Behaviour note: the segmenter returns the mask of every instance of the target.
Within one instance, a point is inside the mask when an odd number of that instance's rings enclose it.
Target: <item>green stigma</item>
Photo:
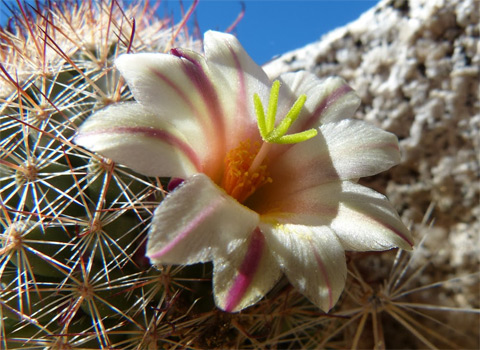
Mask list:
[[[306,100],[306,95],[304,94],[299,97],[284,118],[276,128],[275,125],[275,119],[277,111],[278,101],[280,86],[280,82],[277,80],[273,82],[266,115],[262,103],[258,94],[254,93],[254,105],[257,116],[258,127],[262,138],[265,142],[283,144],[290,144],[299,143],[310,139],[317,135],[317,129],[311,129],[298,133],[285,135],[290,127],[297,119]]]

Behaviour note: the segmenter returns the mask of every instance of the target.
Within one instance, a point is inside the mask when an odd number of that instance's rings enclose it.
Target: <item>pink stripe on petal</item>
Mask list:
[[[198,92],[202,97],[209,111],[210,117],[215,126],[219,131],[218,135],[224,135],[225,126],[223,119],[223,115],[216,90],[210,79],[205,72],[201,63],[187,53],[180,49],[176,48],[171,50],[170,53],[175,56],[187,61],[191,64],[183,64],[184,72],[188,76],[195,86]]]
[[[236,54],[234,50],[229,46],[229,50],[235,63],[237,69],[238,87],[237,104],[240,115],[248,116],[246,103],[247,103],[246,89],[246,85],[244,71],[242,68],[240,61]]]
[[[413,247],[414,243],[400,231],[398,230],[394,227],[388,224],[374,218],[372,218],[376,221],[394,233],[401,238],[411,246],[409,247]]]
[[[349,92],[353,90],[349,85],[345,84],[335,90],[327,96],[315,110],[310,117],[304,124],[302,130],[306,130],[314,126],[318,121],[326,110],[340,98]]]
[[[379,217],[380,215],[372,211],[370,214],[361,211],[357,211],[358,214],[360,214],[360,217],[365,216],[369,218],[373,221],[379,224],[392,232],[398,236],[410,245],[410,247],[413,247],[414,243],[413,241],[412,241],[404,234],[398,229],[391,225],[386,222],[382,221]],[[396,218],[393,220],[398,220],[401,222],[400,218]]]
[[[146,137],[157,139],[179,149],[189,159],[199,172],[200,172],[202,168],[201,163],[195,151],[190,146],[180,139],[164,130],[147,127],[126,127],[119,126],[104,130],[83,132],[76,137],[77,139],[93,135],[110,134],[142,134]]]
[[[326,286],[328,290],[329,305],[328,307],[329,311],[333,306],[333,300],[331,284],[328,275],[328,273],[324,264],[320,256],[317,251],[313,248],[313,253],[314,253],[317,264],[323,276]]]
[[[210,89],[206,89],[198,86],[198,79],[191,78],[191,74],[186,73],[193,82],[205,102],[208,112],[208,122],[204,117],[203,119],[198,107],[196,107],[190,98],[176,83],[160,72],[154,70],[155,75],[160,79],[164,81],[186,104],[199,123],[211,145],[213,150],[223,150],[225,147],[225,129],[222,111],[221,110],[218,104],[218,99],[216,93],[207,76],[205,78],[210,86]],[[207,172],[210,176],[216,173],[217,169],[212,165],[219,163],[217,157],[216,159],[217,153],[212,151],[204,154],[205,164],[208,164],[208,169],[202,167],[202,172]],[[187,67],[187,63],[183,66]],[[178,50],[173,51],[178,53]]]
[[[192,111],[194,114],[196,111],[195,106],[194,106],[189,98],[182,89],[169,78],[165,75],[159,71],[155,70],[153,70],[154,74],[174,91],[188,106]]]
[[[155,253],[149,255],[149,259],[160,259],[164,255],[170,252],[179,243],[186,238],[204,221],[211,215],[224,200],[221,196],[219,198],[208,206],[186,225],[183,231],[179,232],[179,234],[171,241],[167,244],[159,251]]]
[[[242,66],[239,58],[234,49],[226,42],[237,70],[238,87],[238,91],[236,91],[236,113],[241,116],[244,116],[241,119],[243,129],[240,129],[240,120],[235,126],[236,133],[242,134],[246,134],[250,136],[249,138],[252,139],[252,135],[257,135],[255,136],[260,137],[257,127],[256,122],[252,119],[250,119],[248,108],[249,98],[253,100],[253,96],[247,96],[247,84],[246,80],[245,71]]]
[[[228,297],[226,302],[225,311],[230,312],[236,308],[236,307],[242,299],[251,283],[258,269],[263,253],[265,245],[265,239],[258,226],[253,232],[245,257],[239,269],[239,273],[234,282],[228,294]]]
[[[199,113],[198,109],[192,102],[190,98],[177,84],[165,75],[159,71],[153,70],[156,76],[160,79],[174,91],[185,103],[199,122],[207,136],[211,134],[212,128],[204,121]],[[215,133],[214,137],[219,137],[223,140],[224,134],[222,131],[223,121],[220,114],[216,113],[216,111],[212,112],[209,104],[206,100],[207,108],[210,108],[209,114],[212,119],[214,126],[213,130]],[[201,95],[205,94],[203,89],[199,89]],[[220,132],[217,131],[217,127],[219,127]],[[207,97],[201,96],[205,99]],[[194,82],[196,81],[192,79]]]
[[[186,180],[181,178],[175,177],[175,178],[171,178],[167,186],[167,190],[170,192],[177,188],[180,185]]]
[[[187,144],[181,140],[177,137],[165,131],[160,129],[156,129],[148,127],[114,127],[112,132],[133,133],[140,133],[147,137],[158,139],[164,142],[181,150],[181,152],[187,156],[194,165],[199,172],[202,168],[201,163],[195,151]]]

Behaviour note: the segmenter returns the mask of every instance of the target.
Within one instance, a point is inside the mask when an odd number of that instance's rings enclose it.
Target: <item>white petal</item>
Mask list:
[[[150,176],[179,177],[184,178],[201,170],[202,158],[184,137],[176,129],[164,122],[137,103],[122,103],[113,105],[99,111],[87,119],[81,126],[75,139],[75,143],[108,158],[125,165],[142,174]]]
[[[263,234],[257,227],[250,236],[249,240],[235,249],[220,258],[215,259],[214,264],[214,279],[213,277],[215,299],[217,306],[226,311],[231,312],[239,311],[255,303],[263,297],[274,285],[281,276],[281,271],[278,265],[265,241]]]
[[[254,110],[253,99],[254,93],[258,93],[264,103],[268,103],[271,83],[262,68],[255,63],[245,51],[239,42],[233,35],[211,31],[206,31],[204,38],[205,55],[211,76],[216,85],[226,118],[226,138],[230,149],[238,145],[239,140],[243,140],[248,137],[253,141],[260,139]]]
[[[174,126],[183,134],[194,141],[199,152],[210,156],[209,166],[213,168],[221,167],[223,159],[221,155],[228,151],[225,147],[225,137],[224,114],[219,103],[215,86],[208,74],[203,56],[191,51],[175,49],[173,54],[160,54],[150,53],[126,54],[117,58],[115,64],[127,82],[136,100],[146,108],[150,109],[152,113],[168,117],[168,122]],[[192,131],[202,131],[195,135]]]
[[[386,170],[400,162],[400,154],[396,136],[365,122],[356,120],[343,120],[339,122],[324,124],[320,126],[318,135],[310,140],[296,144],[281,155],[270,165],[269,169],[273,182],[270,187],[271,192],[280,192],[284,195],[331,181],[354,179],[373,175]]]
[[[248,236],[257,226],[259,218],[256,213],[241,205],[213,183],[205,174],[198,174],[191,177],[173,191],[160,205],[155,211],[149,234],[146,254],[154,264],[190,264],[213,260],[217,257],[222,257],[246,243]]]
[[[413,245],[413,239],[410,232],[402,222],[396,211],[386,197],[379,193],[366,187],[350,182],[346,181],[342,183],[342,190],[338,212],[330,226],[336,233],[346,250],[368,251],[373,250],[385,250],[397,247],[407,250],[411,250]]]
[[[331,77],[321,80],[312,73],[304,71],[281,74],[280,78],[284,85],[283,89],[281,89],[281,96],[280,101],[287,105],[283,107],[279,107],[279,112],[282,108],[288,111],[298,96],[306,94],[307,98],[301,114],[291,129],[291,133],[317,127],[321,124],[340,120],[352,117],[355,111],[360,104],[360,98],[342,78],[336,77]]]
[[[197,118],[201,123],[214,122],[218,115],[209,115],[208,109],[211,104],[215,104],[215,90],[212,94],[213,85],[205,70],[203,57],[195,52],[187,51],[189,56],[191,56],[190,60],[183,57],[179,57],[172,54],[150,53],[126,54],[119,56],[115,62],[117,68],[125,79],[136,100],[156,113],[171,116],[171,122],[180,125],[186,120]],[[206,91],[210,92],[209,96],[205,95]],[[208,122],[208,118],[214,119]]]
[[[283,217],[287,219],[301,214],[304,222],[310,225],[328,225],[335,231],[346,250],[368,251],[377,250],[385,250],[397,247],[410,250],[414,242],[411,235],[386,197],[376,191],[349,181],[338,181],[328,183],[284,196],[266,197],[251,207],[265,217]]]
[[[283,223],[280,217],[278,224],[260,224],[268,243],[274,255],[287,277],[294,286],[315,304],[325,311],[330,310],[335,304],[344,288],[346,275],[346,265],[343,247],[333,232],[326,226],[307,226],[295,223]],[[302,221],[300,216],[298,221]]]
[[[343,180],[348,179],[354,179],[373,175],[386,170],[399,163],[401,159],[399,150],[397,137],[393,134],[382,130],[372,125],[362,121],[354,120],[343,120],[336,123],[328,123],[321,126],[320,131],[326,142],[329,155],[339,178]]]

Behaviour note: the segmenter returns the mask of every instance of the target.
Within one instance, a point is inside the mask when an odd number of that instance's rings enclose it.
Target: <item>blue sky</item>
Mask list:
[[[377,4],[377,0],[281,0],[243,0],[246,10],[243,18],[237,26],[234,32],[248,52],[257,63],[262,64],[266,62],[276,55],[298,48],[317,40],[324,34],[357,18],[364,12]],[[241,0],[200,0],[196,13],[201,32],[211,29],[225,31],[235,20],[242,9]],[[160,14],[173,14],[176,20],[180,20],[180,7],[177,0],[162,0],[159,9]],[[0,9],[0,24],[5,23],[5,9]],[[189,8],[193,0],[183,0],[184,8]],[[15,5],[15,0],[3,0],[10,5]],[[150,0],[152,4],[156,0]]]
[[[377,0],[313,0],[305,1],[281,0],[247,0],[243,2],[246,8],[245,15],[234,31],[237,36],[247,51],[257,63],[262,64],[268,61],[274,56],[303,46],[317,40],[324,34],[357,18],[364,12],[377,4]],[[241,2],[237,0],[200,0],[197,10],[197,19],[202,32],[211,29],[223,30],[227,29],[241,11]],[[165,6],[171,9],[178,8],[174,0],[165,1],[158,10],[163,11]],[[193,1],[183,1],[186,6],[190,5]]]

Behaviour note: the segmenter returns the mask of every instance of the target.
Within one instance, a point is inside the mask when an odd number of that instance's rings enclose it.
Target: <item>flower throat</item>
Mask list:
[[[267,167],[264,163],[251,170],[251,167],[260,149],[260,143],[251,144],[251,141],[247,139],[246,141],[240,143],[238,147],[233,149],[228,152],[225,158],[225,170],[222,182],[222,186],[227,193],[241,203],[242,203],[260,187],[267,183],[271,183],[272,179],[268,176]]]
[[[292,144],[305,141],[317,135],[317,130],[311,129],[294,134],[285,135],[288,130],[298,117],[306,100],[306,95],[304,94],[299,97],[282,121],[275,128],[275,120],[277,111],[280,83],[278,80],[273,82],[268,105],[267,113],[266,113],[258,94],[254,94],[254,105],[257,118],[258,128],[263,141],[261,145],[258,142],[252,145],[249,139],[242,142],[235,148],[229,151],[225,158],[225,170],[221,186],[227,193],[241,203],[242,203],[260,187],[273,181],[269,176],[265,162],[268,151],[273,143],[282,144]]]

